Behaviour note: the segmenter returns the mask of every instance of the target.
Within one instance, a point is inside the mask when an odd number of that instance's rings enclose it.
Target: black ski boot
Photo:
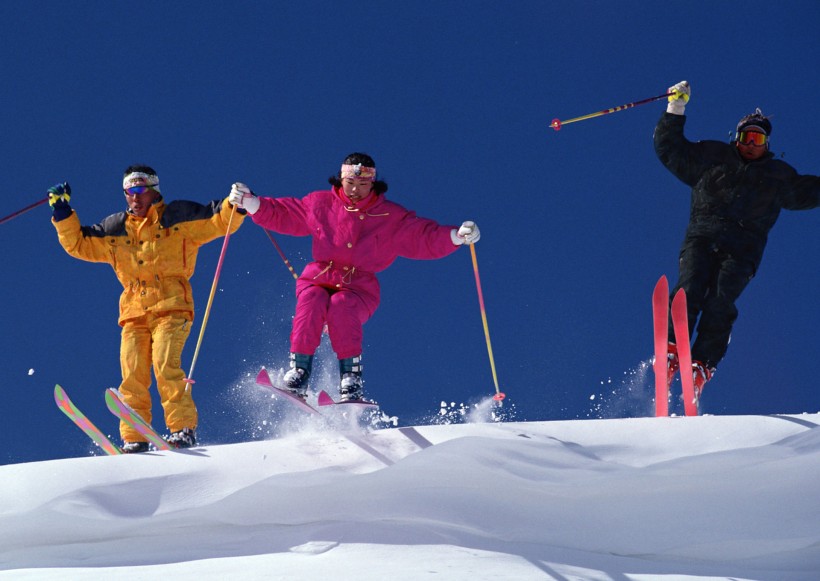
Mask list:
[[[354,357],[339,360],[340,374],[340,401],[344,402],[359,401],[364,399],[362,374],[361,355]]]
[[[136,442],[125,442],[121,448],[121,449],[124,454],[141,453],[149,451],[149,446],[148,442],[134,441]]]
[[[195,430],[190,428],[183,428],[182,430],[172,433],[166,438],[166,442],[173,448],[189,448],[196,445],[196,441]]]
[[[308,380],[311,373],[313,359],[313,355],[307,355],[295,353],[290,353],[290,368],[283,377],[283,388],[289,391],[294,395],[304,400],[307,396]]]

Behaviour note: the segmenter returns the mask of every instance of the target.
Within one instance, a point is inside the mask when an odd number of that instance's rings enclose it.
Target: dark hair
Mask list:
[[[344,159],[343,164],[347,164],[352,165],[361,164],[366,167],[376,168],[376,164],[372,157],[367,154],[354,152],[350,154]]]
[[[360,164],[365,167],[377,168],[375,162],[370,155],[364,153],[354,152],[347,156],[342,163],[353,165]],[[388,183],[377,179],[373,184],[373,191],[378,195],[384,194],[388,189]],[[328,178],[328,182],[335,187],[342,187],[341,176],[341,169],[336,174]]]
[[[124,170],[123,177],[124,177],[131,173],[138,172],[147,174],[152,175],[158,175],[154,169],[149,166],[141,164],[135,164],[130,166]]]
[[[741,132],[745,127],[752,126],[757,126],[764,130],[767,136],[771,136],[772,125],[768,117],[763,115],[761,110],[758,107],[755,112],[742,118],[737,125],[736,132]]]

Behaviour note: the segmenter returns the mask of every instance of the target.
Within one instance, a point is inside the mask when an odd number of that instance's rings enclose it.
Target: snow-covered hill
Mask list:
[[[313,424],[274,440],[132,456],[81,458],[0,466],[0,578],[53,579],[348,579],[352,580],[485,579],[585,579],[612,580],[702,578],[817,580],[820,569],[820,434],[820,415],[639,419],[447,425],[346,433]]]

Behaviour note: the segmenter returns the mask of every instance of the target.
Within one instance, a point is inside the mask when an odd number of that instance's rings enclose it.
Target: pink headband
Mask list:
[[[140,186],[150,186],[157,191],[160,191],[159,186],[159,181],[158,176],[140,172],[131,172],[123,178],[123,191],[131,187]]]
[[[355,165],[349,164],[343,164],[341,167],[341,178],[350,178],[354,177],[365,178],[369,178],[371,181],[375,181],[376,173],[376,168],[364,166],[360,163]]]

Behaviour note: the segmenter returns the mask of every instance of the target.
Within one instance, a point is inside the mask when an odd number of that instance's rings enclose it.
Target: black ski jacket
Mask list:
[[[686,116],[664,113],[656,127],[654,135],[654,147],[659,160],[679,179],[692,188],[690,216],[684,247],[698,239],[710,241],[716,251],[725,253],[735,258],[752,262],[756,271],[760,263],[769,233],[779,216],[781,209],[804,210],[820,207],[820,176],[800,175],[788,164],[777,159],[769,152],[758,160],[748,161],[741,157],[734,143],[726,143],[712,140],[691,142],[682,135]]]

